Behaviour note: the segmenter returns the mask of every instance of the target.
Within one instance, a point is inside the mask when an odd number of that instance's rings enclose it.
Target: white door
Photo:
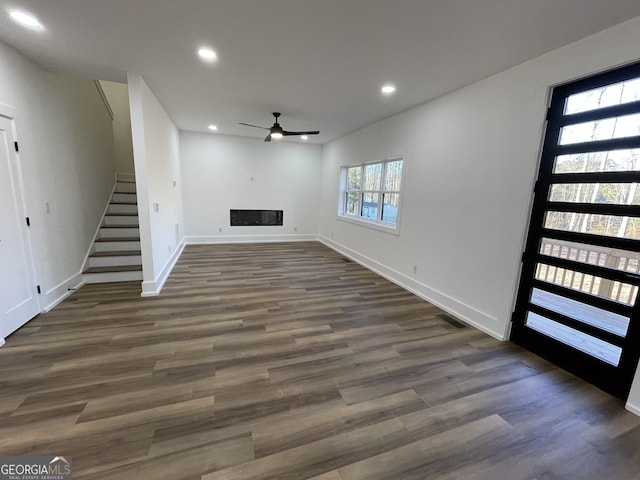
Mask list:
[[[12,120],[0,115],[0,345],[7,336],[39,313],[40,309],[34,277],[32,259],[21,184],[21,174],[14,145],[15,139]]]

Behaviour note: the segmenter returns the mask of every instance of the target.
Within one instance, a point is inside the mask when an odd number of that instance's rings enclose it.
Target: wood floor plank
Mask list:
[[[640,418],[628,413],[621,402],[517,346],[490,337],[317,242],[187,246],[158,298],[141,298],[139,282],[85,285],[47,314],[41,314],[11,336],[0,350],[0,453],[7,455],[67,455],[73,457],[74,479],[151,478],[163,480],[280,479],[303,480],[447,479],[494,480],[610,479],[640,480]]]

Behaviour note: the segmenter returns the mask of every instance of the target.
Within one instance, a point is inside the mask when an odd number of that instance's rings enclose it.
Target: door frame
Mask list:
[[[637,369],[640,350],[624,352],[617,367],[594,364],[592,357],[544,334],[535,331],[525,326],[527,313],[530,305],[529,297],[536,283],[535,276],[536,257],[538,256],[538,242],[544,235],[544,220],[547,209],[544,200],[539,197],[547,194],[553,182],[552,168],[559,149],[554,134],[563,124],[575,122],[565,122],[559,109],[564,107],[557,101],[570,95],[640,75],[640,63],[635,63],[560,84],[548,89],[546,106],[547,116],[543,123],[541,143],[538,154],[538,163],[536,167],[536,179],[529,206],[526,235],[524,241],[523,253],[515,296],[513,313],[509,335],[510,339],[548,360],[623,399],[627,397]],[[629,314],[630,321],[625,340],[626,345],[633,343],[640,344],[640,294]],[[608,107],[619,116],[626,107]],[[551,285],[544,288],[562,295],[561,289]],[[638,244],[637,240],[626,241],[631,249],[632,243]],[[596,246],[599,239],[591,239]],[[568,263],[564,268],[572,268]],[[566,236],[573,236],[568,231]],[[634,281],[638,286],[637,277]],[[639,172],[634,172],[637,178]]]
[[[14,156],[15,160],[13,164],[15,171],[11,180],[16,190],[17,207],[20,213],[24,218],[29,217],[28,213],[28,206],[25,194],[24,177],[22,169],[20,151],[14,151],[9,148],[9,154]],[[28,280],[33,285],[34,291],[33,295],[37,311],[36,315],[42,311],[42,307],[39,296],[35,291],[36,285],[38,284],[30,229],[26,228],[22,231],[21,239],[25,252]],[[0,116],[8,121],[10,125],[8,130],[11,136],[11,141],[19,142],[16,124],[16,109],[13,107],[0,102]],[[0,335],[0,347],[5,344],[4,338]],[[20,327],[18,327],[7,334],[8,335]],[[33,318],[32,316],[27,322]]]

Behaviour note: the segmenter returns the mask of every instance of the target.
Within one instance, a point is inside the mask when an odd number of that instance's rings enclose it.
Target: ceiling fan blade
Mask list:
[[[297,132],[287,131],[283,131],[283,135],[286,136],[308,135],[315,135],[321,133],[318,131],[301,131]]]
[[[270,130],[270,128],[254,125],[246,123],[240,122],[239,121],[239,125],[242,125],[257,128],[263,129]]]
[[[267,135],[264,140],[266,142],[271,142],[271,133]]]

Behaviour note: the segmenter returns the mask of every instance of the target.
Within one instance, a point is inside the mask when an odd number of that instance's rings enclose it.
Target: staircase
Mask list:
[[[107,209],[100,228],[89,255],[83,275],[85,283],[100,283],[142,280],[142,265],[138,219],[138,212],[135,182],[118,182]]]

